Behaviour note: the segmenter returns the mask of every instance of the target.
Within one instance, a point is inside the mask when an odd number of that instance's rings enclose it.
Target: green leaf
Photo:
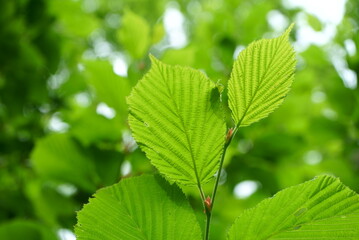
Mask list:
[[[175,185],[171,185],[159,176],[143,175],[143,176],[124,179],[117,184],[100,190],[78,214],[78,223],[75,230],[78,240],[124,240],[141,239],[166,240],[201,239],[201,230],[194,214],[186,198],[180,189]]]
[[[35,170],[40,176],[54,180],[67,182],[75,184],[85,190],[94,191],[99,182],[99,178],[96,172],[94,164],[89,156],[87,156],[70,137],[68,134],[53,134],[37,141],[31,157]]]
[[[359,195],[354,192],[341,183],[339,179],[329,176],[323,175],[315,179],[293,187],[288,188],[276,194],[273,198],[267,199],[258,204],[255,208],[245,211],[240,217],[236,219],[234,224],[229,231],[228,239],[233,240],[245,240],[284,239],[288,240],[295,239],[309,239],[313,240],[320,239],[332,240],[343,239],[350,240],[359,239]]]
[[[23,239],[30,240],[56,240],[58,239],[54,231],[50,229],[46,226],[34,221],[17,219],[11,221],[5,222],[0,225],[0,239],[3,240],[25,240]]]
[[[225,139],[226,128],[223,114],[220,104],[220,95],[215,83],[211,81],[200,71],[185,67],[165,65],[151,56],[152,66],[150,70],[136,86],[128,98],[128,103],[130,108],[129,123],[134,137],[153,164],[170,179],[184,184],[197,185],[207,181],[214,175],[217,170]]]
[[[150,27],[144,18],[128,10],[126,10],[124,15],[122,19],[122,24],[120,29],[118,33],[118,37],[124,48],[130,53],[133,58],[138,59],[144,57],[148,50],[151,40],[150,31]]]
[[[283,102],[284,98],[288,92],[294,77],[295,63],[296,63],[294,51],[289,42],[288,37],[293,25],[291,25],[282,36],[274,39],[263,39],[252,43],[244,50],[240,54],[234,64],[230,79],[228,83],[228,88],[229,106],[232,112],[232,116],[237,127],[247,126],[266,117],[278,107]]]

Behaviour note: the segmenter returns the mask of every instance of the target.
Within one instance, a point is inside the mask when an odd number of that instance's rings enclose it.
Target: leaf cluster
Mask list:
[[[221,172],[226,151],[237,131],[242,127],[247,126],[266,117],[280,105],[288,92],[293,79],[295,66],[295,54],[288,40],[293,24],[279,38],[259,40],[251,44],[241,52],[234,64],[231,76],[228,82],[228,97],[234,125],[227,130],[221,99],[222,90],[201,71],[185,67],[167,65],[151,56],[152,65],[150,70],[136,85],[128,98],[129,110],[129,123],[135,139],[152,163],[167,180],[157,176],[141,176],[123,180],[111,187],[99,191],[91,201],[79,212],[76,233],[79,239],[208,239],[212,213]],[[335,239],[339,238],[354,239],[359,237],[359,223],[357,219],[359,212],[359,196],[333,177],[324,175],[311,181],[283,190],[270,199],[264,200],[254,208],[247,210],[237,218],[228,233],[227,239]],[[177,185],[194,185],[198,190],[206,217],[205,228],[203,234],[191,207]],[[211,198],[206,196],[202,186],[214,177],[216,172],[216,177]],[[167,181],[174,183],[170,185]]]

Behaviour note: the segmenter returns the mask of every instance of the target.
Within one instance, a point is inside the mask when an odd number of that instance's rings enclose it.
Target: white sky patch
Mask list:
[[[62,121],[62,120],[56,112],[50,119],[48,125],[48,129],[54,132],[65,132],[69,129],[69,125],[66,123]]]
[[[220,178],[218,183],[219,185],[223,185],[227,180],[227,173],[222,167],[221,172]],[[217,179],[218,174],[218,170],[214,175],[214,177],[216,177]]]
[[[120,16],[119,14],[111,13],[106,15],[105,20],[108,26],[112,28],[114,28],[114,29],[119,27],[120,20]]]
[[[170,47],[177,48],[181,48],[187,45],[187,37],[184,28],[185,19],[182,13],[174,6],[169,5],[166,10],[164,14],[164,26],[167,34],[169,38],[169,43]]]
[[[67,80],[69,76],[69,71],[65,68],[61,68],[63,69],[58,70],[56,74],[53,75],[49,78],[47,83],[49,88],[54,90],[60,88],[61,85]]]
[[[132,166],[130,162],[126,160],[126,161],[123,162],[121,166],[121,175],[124,176],[125,176],[131,173],[132,169]]]
[[[355,43],[352,39],[347,39],[344,41],[344,45],[347,52],[349,56],[355,56],[357,51]]]
[[[44,114],[49,113],[51,109],[51,108],[50,104],[42,104],[39,108],[40,112]],[[1,106],[0,104],[0,108],[1,110]]]
[[[110,43],[101,38],[95,38],[94,45],[94,52],[97,57],[104,58],[110,56],[112,52],[112,48]]]
[[[346,87],[351,89],[355,89],[357,86],[357,81],[358,81],[356,72],[352,70],[347,68],[348,69],[343,69],[339,71],[339,74],[341,78],[342,78],[344,82]]]
[[[321,46],[330,42],[334,37],[336,33],[336,27],[341,21],[345,13],[345,6],[346,0],[283,0],[283,5],[289,9],[298,8],[303,8],[304,12],[299,12],[296,17],[295,21],[296,23],[296,27],[297,41],[295,44],[295,49],[300,52],[304,51],[312,44]],[[323,26],[323,30],[319,32],[315,31],[309,26],[305,12],[311,14],[318,18],[321,22]]]
[[[77,66],[77,70],[78,68],[79,72],[83,72],[85,70],[85,66],[81,63],[78,63]]]
[[[225,184],[225,183],[227,180],[227,172],[223,169],[221,169],[221,173],[220,178],[218,184],[221,185]]]
[[[345,6],[346,0],[283,0],[283,5],[288,8],[292,9],[293,8],[299,7],[303,9],[309,13],[314,15],[323,22],[336,24],[336,25],[340,23],[345,13]]]
[[[240,153],[244,154],[248,152],[249,150],[253,148],[253,142],[250,140],[246,139],[242,139],[238,141],[237,149]]]
[[[312,102],[317,103],[321,103],[326,100],[326,94],[324,92],[320,91],[314,91],[311,96],[311,98]]]
[[[59,229],[57,233],[60,239],[61,240],[76,240],[76,238],[75,234],[71,231],[67,229]]]
[[[86,50],[83,54],[83,58],[86,59],[108,58],[112,55],[114,51],[112,46],[111,43],[106,40],[106,38],[105,34],[103,30],[98,29],[93,32],[90,36],[90,41],[92,42],[93,48],[90,48]]]
[[[124,55],[118,53],[111,56],[111,60],[113,67],[113,72],[119,76],[126,77],[128,76],[128,63],[127,63],[125,58]]]
[[[329,50],[329,57],[331,60],[340,77],[341,77],[344,83],[344,84],[347,88],[354,89],[357,87],[357,74],[352,70],[348,68],[348,64],[345,57],[346,55],[346,51],[341,46],[337,45],[333,45]]]
[[[267,16],[267,20],[271,28],[276,32],[284,32],[285,30],[289,25],[289,21],[287,17],[283,15],[280,11],[276,10],[271,10],[273,11],[268,12]]]
[[[337,118],[337,114],[333,109],[329,108],[324,108],[322,111],[322,115],[327,118],[331,120],[336,120]]]
[[[303,9],[303,11],[298,13],[296,17],[296,28],[297,40],[294,45],[296,50],[299,52],[305,51],[311,44],[322,46],[326,44],[331,43],[337,33],[336,28],[343,18],[345,13],[346,0],[283,0],[283,5],[290,9],[299,7]],[[355,89],[358,84],[357,74],[353,70],[349,69],[346,59],[346,54],[353,57],[356,53],[356,48],[353,40],[347,39],[344,43],[345,49],[340,46],[331,46],[327,51],[328,55],[339,75],[342,79],[346,88]],[[323,26],[323,30],[319,32],[315,31],[309,26],[305,12],[312,14],[320,20]]]
[[[234,194],[236,198],[241,199],[245,199],[249,197],[257,191],[259,187],[259,183],[255,181],[251,180],[246,180],[237,184],[234,188]]]
[[[238,47],[237,45],[233,55],[233,59],[237,59],[237,58],[241,51],[243,51],[245,48],[246,47],[242,45],[238,45]]]
[[[94,12],[98,9],[100,4],[99,5],[99,0],[84,0],[83,3],[82,8],[85,12],[90,13]]]
[[[197,1],[190,1],[187,5],[187,9],[186,9],[188,13],[190,13],[192,15],[198,15],[199,13],[203,14],[201,3]]]
[[[83,107],[87,107],[91,104],[91,100],[89,94],[85,92],[80,92],[82,93],[79,93],[74,96],[75,100],[78,105]]]
[[[323,25],[323,30],[318,32],[313,29],[310,26],[307,21],[307,18],[304,12],[301,12],[296,15],[295,21],[296,23],[296,33],[297,41],[295,42],[295,46],[296,50],[300,52],[304,51],[312,44],[320,46],[322,46],[330,42],[335,37],[336,33],[336,25],[332,24],[328,24],[324,26]]]
[[[137,149],[138,146],[136,142],[132,136],[132,135],[130,131],[124,131],[122,135],[122,137],[123,143],[125,147],[128,150],[126,151],[132,152],[136,149]]]
[[[322,155],[319,151],[315,150],[310,150],[312,151],[309,151],[305,154],[303,158],[305,163],[307,163],[309,165],[314,165],[319,164],[322,160]]]
[[[115,117],[116,113],[116,111],[112,108],[110,107],[106,104],[102,102],[98,104],[96,109],[96,113],[105,117],[109,119],[113,119]]]
[[[77,188],[74,185],[70,184],[61,184],[59,185],[58,185],[56,189],[57,189],[58,192],[64,196],[65,196],[69,197],[73,195],[77,192]]]

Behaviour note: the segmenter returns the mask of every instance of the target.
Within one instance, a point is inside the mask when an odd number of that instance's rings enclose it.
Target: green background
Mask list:
[[[324,12],[330,12],[327,5],[318,6],[312,12],[288,3],[294,1],[236,0],[179,1],[113,0],[6,0],[1,3],[0,14],[0,239],[30,239],[61,239],[58,231],[71,230],[76,223],[76,213],[97,189],[116,183],[123,177],[156,172],[133,141],[127,123],[127,106],[125,100],[131,89],[149,68],[148,54],[151,53],[166,63],[184,65],[203,70],[212,80],[226,86],[234,59],[240,50],[254,40],[279,36],[291,22],[297,23],[290,37],[297,51],[297,72],[292,88],[283,105],[267,118],[247,128],[241,128],[228,150],[213,218],[212,239],[223,239],[231,223],[241,212],[281,189],[300,183],[322,173],[334,174],[345,184],[359,193],[359,93],[356,84],[359,67],[359,56],[356,51],[359,46],[359,1],[348,0],[343,18],[336,19],[337,8],[327,20],[315,13],[319,8]],[[249,179],[258,189],[246,198],[240,198],[234,194],[235,185]],[[185,188],[201,223],[205,220],[196,189]],[[327,41],[319,42],[323,35],[330,36]],[[209,195],[212,183],[206,189]],[[232,124],[228,113],[228,126]]]

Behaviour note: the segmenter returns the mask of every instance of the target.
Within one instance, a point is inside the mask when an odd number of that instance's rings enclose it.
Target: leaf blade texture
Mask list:
[[[288,40],[289,34],[293,26],[292,24],[284,34],[279,37],[272,39],[263,39],[252,43],[244,50],[240,54],[234,63],[232,72],[228,84],[228,88],[229,106],[232,112],[232,117],[237,127],[242,127],[247,126],[266,117],[278,107],[283,102],[284,98],[288,92],[294,77],[294,72],[296,63],[294,50]]]
[[[300,239],[325,239],[329,240],[344,239],[353,240],[359,238],[359,195],[345,186],[337,178],[330,176],[324,175],[302,184],[285,189],[276,194],[273,198],[266,199],[253,208],[246,211],[236,219],[229,231],[228,240],[235,240],[239,239],[244,240],[254,239],[261,240],[268,239],[272,240],[283,239],[289,240]]]
[[[197,185],[208,181],[217,171],[224,144],[226,127],[220,101],[220,94],[214,82],[210,81],[202,72],[187,67],[171,66],[162,63],[152,56],[152,68],[138,83],[128,98],[129,110],[129,123],[135,139],[152,163],[163,174],[168,178],[179,183],[190,185]]]
[[[201,230],[193,211],[182,191],[175,185],[171,185],[160,176],[144,175],[143,176],[124,179],[117,184],[111,186],[100,190],[78,214],[78,224],[75,229],[78,240],[120,240],[144,239],[162,240],[169,239],[173,240],[190,239],[201,239]]]

